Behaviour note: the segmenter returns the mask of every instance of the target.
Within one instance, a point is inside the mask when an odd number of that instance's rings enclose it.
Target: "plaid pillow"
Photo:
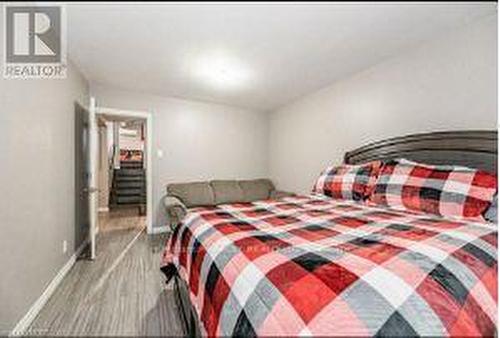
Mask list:
[[[498,222],[498,195],[495,195],[489,207],[488,207],[483,215],[484,219],[489,222],[497,224]]]
[[[497,176],[487,172],[464,167],[440,165],[436,166],[417,163],[403,159],[398,159],[386,163],[381,170],[373,192],[369,200],[374,203],[400,209],[421,211],[442,216],[477,217],[481,216],[490,205],[497,190]]]
[[[351,165],[331,166],[325,169],[317,180],[313,188],[313,193],[321,194],[338,199],[365,200],[370,194],[374,187],[378,173],[382,165],[380,161],[371,162],[359,165]]]
[[[494,223],[498,223],[498,195],[495,195],[490,205],[486,210],[483,216],[485,220]]]

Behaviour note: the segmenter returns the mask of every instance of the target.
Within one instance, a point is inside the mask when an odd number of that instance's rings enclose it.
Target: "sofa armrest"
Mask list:
[[[283,191],[277,190],[272,190],[270,194],[270,198],[273,199],[278,199],[286,197],[294,196],[295,194],[295,193]]]
[[[166,195],[163,201],[165,207],[168,208],[176,205],[186,208],[186,207],[182,201],[182,200],[177,197],[170,195]]]
[[[174,196],[170,196],[166,195],[163,202],[165,207],[169,222],[169,224],[172,230],[180,223],[187,213],[187,208],[182,201],[178,198]]]

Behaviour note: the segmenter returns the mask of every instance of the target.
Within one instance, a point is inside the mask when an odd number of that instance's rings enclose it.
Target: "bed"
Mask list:
[[[230,204],[192,210],[170,238],[164,253],[162,271],[174,282],[187,334],[217,336],[444,336],[496,336],[497,292],[497,225],[482,221],[438,216],[420,212],[402,211],[376,205],[332,198],[318,194],[246,203]],[[462,165],[496,172],[496,131],[463,131],[411,135],[377,142],[346,153],[345,162],[349,164],[403,157],[428,163]]]

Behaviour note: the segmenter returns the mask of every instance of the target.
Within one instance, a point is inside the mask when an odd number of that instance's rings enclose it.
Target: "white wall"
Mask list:
[[[165,225],[166,220],[161,203],[168,183],[195,180],[249,178],[267,177],[268,119],[265,113],[227,106],[144,94],[125,91],[98,84],[91,84],[91,92],[100,107],[147,111],[153,113],[153,222],[156,227]],[[160,148],[164,154],[161,159],[156,155]]]
[[[330,163],[341,163],[344,153],[369,142],[410,133],[441,130],[478,129],[497,129],[497,34],[496,16],[484,19],[472,25],[447,34],[410,50],[406,50],[397,56],[290,104],[270,114],[270,146],[269,157],[270,175],[280,189],[302,192],[308,192],[320,171]]]
[[[74,252],[74,248],[78,245],[75,230],[75,159],[74,143],[75,137],[75,100],[84,106],[88,106],[88,85],[85,79],[70,62],[68,68],[68,78],[63,80],[7,80],[0,77],[0,189],[1,193],[0,214],[0,265],[2,270],[0,281],[0,335],[6,335],[23,316]],[[63,254],[63,239],[68,242],[68,251]]]
[[[120,129],[120,133],[119,138],[120,149],[135,150],[144,150],[144,143],[141,132],[141,125],[137,125],[132,128],[130,127]],[[129,134],[127,133],[134,132],[135,130],[136,134]]]

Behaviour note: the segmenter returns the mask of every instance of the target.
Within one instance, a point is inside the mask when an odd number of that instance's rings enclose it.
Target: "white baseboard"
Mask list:
[[[153,234],[158,234],[168,232],[172,231],[171,230],[170,228],[167,224],[166,226],[154,227],[152,229],[150,233],[150,234],[155,235]]]
[[[26,314],[24,316],[16,325],[9,335],[10,336],[19,336],[24,335],[26,330],[31,324],[58,286],[74,264],[77,258],[82,252],[88,243],[88,241],[86,241],[80,245],[80,246],[75,252],[69,259],[66,264],[62,267],[41,295],[33,304]]]
[[[98,212],[109,212],[109,207],[99,207],[98,210]]]

